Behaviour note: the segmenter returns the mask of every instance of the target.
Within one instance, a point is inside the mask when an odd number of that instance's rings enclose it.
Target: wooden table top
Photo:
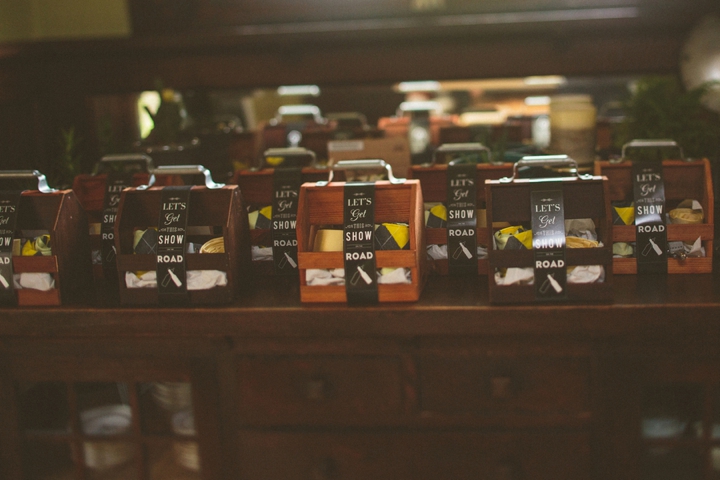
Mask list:
[[[592,304],[572,304],[490,305],[488,298],[487,279],[473,276],[458,278],[430,276],[419,302],[384,304],[367,307],[350,307],[344,304],[300,304],[297,279],[265,277],[254,282],[252,288],[230,305],[222,306],[179,308],[101,308],[90,306],[68,306],[44,308],[4,308],[0,310],[0,336],[29,337],[126,337],[130,336],[157,337],[399,337],[445,335],[558,335],[596,338],[632,335],[667,338],[692,336],[720,339],[720,274],[708,274],[655,276],[615,275],[614,280],[614,297],[610,303]]]

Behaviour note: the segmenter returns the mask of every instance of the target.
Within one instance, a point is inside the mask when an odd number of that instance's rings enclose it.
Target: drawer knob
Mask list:
[[[329,457],[324,459],[318,464],[314,467],[311,473],[310,478],[312,480],[330,480],[337,479],[339,476],[337,462],[332,458]]]
[[[491,398],[500,400],[512,398],[514,394],[514,388],[512,378],[508,376],[496,376],[491,378]]]
[[[520,469],[516,463],[511,461],[501,462],[496,468],[495,471],[495,480],[518,480],[523,477],[520,472]]]
[[[304,390],[305,398],[314,401],[321,401],[326,399],[331,395],[332,389],[331,383],[325,377],[314,377],[305,382]]]

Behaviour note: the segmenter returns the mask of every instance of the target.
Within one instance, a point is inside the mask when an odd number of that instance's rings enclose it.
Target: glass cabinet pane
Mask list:
[[[702,435],[702,405],[702,390],[699,385],[685,384],[673,384],[648,387],[643,393],[642,414],[642,437],[647,440],[677,438]]]
[[[101,440],[90,442],[83,442],[83,449],[84,461],[86,468],[86,478],[90,480],[134,480],[138,478],[138,466],[136,461],[137,453],[136,445],[128,442],[102,441]]]
[[[656,447],[646,447],[643,462],[644,480],[700,480],[704,478],[704,469],[705,463],[704,458],[699,449],[693,448],[678,448]]]
[[[200,461],[198,453],[198,446],[196,441],[189,441],[179,439],[173,440],[154,442],[147,447],[149,475],[149,480],[164,480],[168,479],[179,480],[200,480]]]
[[[26,441],[23,445],[23,480],[72,480],[76,478],[76,469],[71,448],[69,443],[57,442]]]
[[[21,429],[26,432],[59,433],[67,433],[70,429],[70,420],[66,384],[61,382],[19,382],[16,386]]]
[[[156,434],[169,435],[173,434],[172,422],[173,416],[182,411],[192,411],[192,393],[191,384],[186,382],[156,382],[153,383],[138,384],[140,411],[140,416],[143,434]]]

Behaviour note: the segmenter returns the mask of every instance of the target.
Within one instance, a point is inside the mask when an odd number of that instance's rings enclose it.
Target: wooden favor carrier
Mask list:
[[[44,175],[37,171],[10,171],[0,173],[1,178],[38,178],[38,189],[22,192],[16,230],[46,231],[50,234],[52,256],[13,256],[13,269],[15,274],[28,273],[48,273],[54,278],[55,288],[45,291],[30,289],[16,289],[18,306],[51,306],[84,303],[91,303],[92,299],[88,297],[92,282],[91,262],[87,219],[86,215],[72,190],[53,190],[48,187]]]
[[[250,210],[255,210],[272,204],[274,168],[260,168],[262,169],[241,170],[236,172],[231,183],[239,185],[246,207]],[[302,168],[302,182],[315,182],[327,179],[328,169],[315,166],[315,152],[304,148],[276,148],[265,150],[264,158],[275,156],[300,157],[313,158],[309,165]],[[272,243],[272,229],[250,229],[251,246],[263,246],[270,247]],[[252,261],[253,275],[270,276],[275,274],[274,264],[272,260],[266,261]]]
[[[557,183],[551,187],[563,190],[565,220],[593,218],[599,242],[604,246],[597,248],[566,248],[566,266],[591,265],[600,265],[604,267],[605,275],[604,281],[587,284],[567,284],[567,302],[603,302],[612,300],[613,263],[612,258],[611,229],[612,221],[608,191],[607,178],[587,175],[546,179],[517,179],[518,168],[526,166],[563,166],[573,165],[576,173],[578,168],[574,161],[564,156],[526,157],[515,164],[513,178],[486,181],[487,221],[489,226],[496,222],[508,222],[512,225],[524,224],[529,226],[531,221],[531,185],[539,181],[552,181]],[[510,267],[533,268],[534,253],[531,249],[508,250],[495,250],[491,242],[489,250],[488,274],[489,296],[491,303],[528,303],[536,301],[535,285],[497,285],[494,271]]]
[[[110,164],[132,164],[141,166],[142,170],[132,175],[132,186],[151,185],[161,186],[166,185],[181,184],[178,178],[173,176],[162,176],[157,179],[149,173],[154,169],[152,159],[144,154],[128,154],[126,155],[109,155],[102,158],[95,168],[95,174],[82,174],[75,177],[73,183],[73,191],[86,213],[90,230],[89,235],[91,251],[101,250],[101,235],[97,227],[93,229],[93,225],[102,223],[102,218],[106,185],[108,174],[102,173]],[[106,280],[102,264],[93,264],[92,268],[96,289],[105,286]],[[117,296],[117,287],[114,281],[110,285]]]
[[[699,224],[667,224],[667,242],[673,241],[694,242],[699,236],[706,253],[706,257],[689,257],[681,259],[668,255],[668,274],[712,273],[714,229],[714,200],[710,162],[706,159],[692,161],[682,160],[662,160],[666,206],[667,213],[685,199],[696,199],[702,206],[704,214],[704,222]],[[600,161],[595,163],[595,173],[608,178],[610,201],[633,201],[633,186],[631,162],[621,160],[617,162]],[[612,242],[636,242],[636,225],[613,225]],[[614,272],[618,274],[637,274],[637,258],[613,258]],[[679,147],[672,141],[636,140],[624,146],[622,157],[625,158],[625,149],[631,147]]]
[[[388,171],[390,180],[375,182],[375,214],[374,223],[407,223],[409,227],[409,250],[375,250],[376,268],[401,267],[411,269],[411,284],[378,285],[378,302],[409,302],[418,300],[426,279],[426,259],[422,189],[418,180],[393,179],[389,165],[382,161],[371,161],[373,168],[381,167]],[[347,302],[346,286],[308,286],[306,280],[306,269],[331,269],[344,268],[343,252],[313,252],[316,232],[323,226],[343,225],[344,182],[305,183],[301,186],[297,226],[298,248],[298,262],[300,273],[300,289],[301,301],[305,303],[326,302]],[[363,169],[369,167],[360,161],[345,161],[334,165],[335,169]]]
[[[434,160],[438,153],[449,152],[487,152],[490,163],[478,163],[477,168],[476,187],[477,209],[486,209],[485,181],[498,179],[510,176],[514,170],[512,164],[506,163],[492,163],[490,150],[480,144],[474,143],[464,143],[462,144],[447,144],[440,147],[436,152]],[[425,202],[438,202],[447,203],[447,165],[432,164],[412,166],[408,176],[419,180],[422,186],[423,198]],[[447,245],[447,228],[434,228],[426,227],[426,241],[428,245]],[[477,235],[478,245],[491,246],[490,229],[481,227],[483,219],[478,218]],[[441,275],[448,275],[449,271],[447,258],[439,260],[432,260],[432,270]],[[478,259],[478,275],[486,275],[488,271],[487,259]]]
[[[201,166],[168,166],[156,168],[152,173],[156,175],[186,175],[202,173],[205,177],[205,186],[193,186],[190,192],[190,208],[187,225],[189,229],[193,227],[221,227],[221,232],[203,236],[201,243],[220,236],[224,238],[224,253],[205,253],[185,254],[186,270],[219,270],[227,273],[227,285],[214,287],[207,290],[188,290],[190,305],[231,303],[239,291],[250,279],[250,249],[247,219],[239,186],[215,184],[210,177],[210,172]],[[125,278],[125,272],[154,271],[157,267],[156,255],[150,254],[133,254],[133,231],[158,226],[162,187],[137,187],[126,189],[122,192],[115,228],[115,240],[121,305],[156,305],[159,301],[157,288],[127,288]],[[190,231],[189,237],[194,237]]]

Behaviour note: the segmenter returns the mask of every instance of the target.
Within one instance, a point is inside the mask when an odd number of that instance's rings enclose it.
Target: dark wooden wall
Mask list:
[[[491,2],[445,1],[445,10],[420,11],[407,2],[368,2],[368,9],[332,11],[332,0],[313,0],[291,24],[286,16],[297,2],[274,0],[275,9],[265,9],[263,1],[221,2],[206,0],[186,0],[172,7],[166,0],[130,1],[135,36],[122,40],[69,41],[0,45],[0,167],[21,168],[50,166],[59,157],[58,132],[72,125],[84,140],[81,146],[86,168],[100,155],[94,118],[95,96],[129,94],[153,88],[158,78],[177,89],[198,88],[212,89],[272,87],[282,84],[314,83],[323,86],[378,85],[413,79],[460,79],[552,74],[589,77],[622,74],[677,73],[683,44],[689,30],[704,15],[720,10],[718,4],[709,0],[588,2],[587,8],[576,9],[586,20],[527,22],[531,9],[542,19],[555,19],[566,2],[555,0],[529,2]],[[621,17],[633,12],[637,17],[606,19],[589,17],[614,14]]]

